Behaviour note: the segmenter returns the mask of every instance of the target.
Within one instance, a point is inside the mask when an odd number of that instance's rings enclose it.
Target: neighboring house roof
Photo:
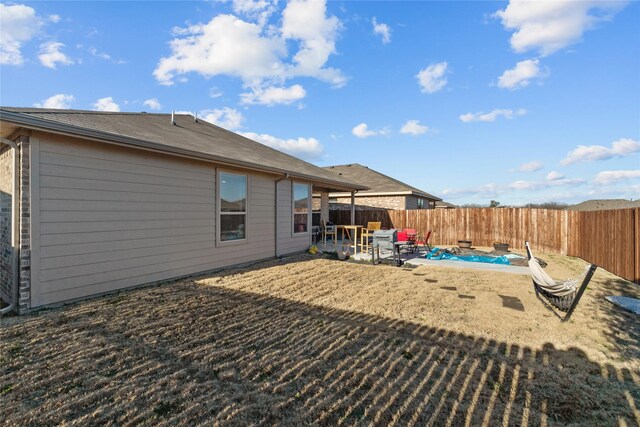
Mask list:
[[[441,199],[433,195],[369,168],[359,164],[355,163],[353,164],[329,166],[323,168],[350,181],[369,187],[370,189],[366,191],[358,191],[357,196],[390,195],[413,195],[433,200],[440,201]]]
[[[369,187],[351,182],[345,177],[337,176],[326,170],[209,123],[202,120],[195,121],[193,116],[186,114],[175,114],[175,126],[171,122],[171,114],[106,112],[4,107],[0,107],[0,118],[3,123],[0,132],[2,137],[8,137],[15,129],[20,127],[87,138],[98,141],[114,143],[206,160],[262,171],[288,174],[293,178],[305,179],[324,186],[329,190],[342,191],[363,190]]]
[[[437,208],[456,208],[459,207],[455,205],[444,201],[436,201],[435,206]]]
[[[341,211],[351,211],[351,203],[329,203],[329,210],[332,211],[338,210]],[[355,204],[354,207],[356,211],[371,211],[375,210],[385,212],[389,209],[388,208],[382,207],[369,206],[367,205]]]
[[[635,200],[617,199],[603,199],[599,200],[589,200],[566,208],[570,210],[584,211],[605,210],[620,209],[631,208],[635,208],[640,207],[640,199]]]

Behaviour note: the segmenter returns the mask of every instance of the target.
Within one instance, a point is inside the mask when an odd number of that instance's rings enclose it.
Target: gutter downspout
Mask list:
[[[278,183],[284,180],[289,179],[289,173],[285,173],[283,177],[280,178],[275,181],[275,194],[274,213],[275,211],[274,219],[275,239],[274,237],[275,251],[275,255],[277,259],[280,256],[278,248]]]
[[[13,150],[13,167],[12,182],[13,186],[12,203],[12,228],[11,243],[13,251],[12,262],[12,288],[11,292],[13,299],[8,306],[0,311],[0,315],[6,314],[16,309],[18,303],[19,293],[19,270],[18,266],[19,256],[19,226],[18,222],[19,214],[18,200],[19,184],[20,181],[17,176],[19,172],[19,146],[13,141],[1,137],[1,142],[10,146]]]

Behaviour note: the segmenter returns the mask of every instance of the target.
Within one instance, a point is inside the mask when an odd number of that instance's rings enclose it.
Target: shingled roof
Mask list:
[[[149,149],[262,171],[288,174],[294,178],[306,179],[334,191],[365,190],[368,186],[351,182],[348,178],[335,175],[324,169],[209,123],[202,120],[195,121],[193,116],[186,114],[175,114],[175,125],[171,123],[171,114],[106,112],[5,107],[0,107],[0,118],[2,122],[1,137],[7,137],[17,127],[32,129],[87,138],[97,141],[115,143],[141,148]]]
[[[640,199],[635,200],[617,199],[602,199],[598,200],[590,200],[574,205],[568,207],[569,210],[583,211],[606,210],[621,209],[632,208],[636,208],[640,207]]]
[[[357,163],[343,165],[329,166],[323,168],[329,171],[352,182],[360,184],[364,186],[368,186],[370,189],[366,191],[359,191],[357,195],[371,195],[396,194],[413,195],[437,201],[443,200],[431,194],[421,190],[388,176]]]

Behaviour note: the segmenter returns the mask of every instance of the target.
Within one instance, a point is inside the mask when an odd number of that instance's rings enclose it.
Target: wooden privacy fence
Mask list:
[[[524,241],[528,240],[534,250],[579,257],[630,281],[640,284],[640,208],[599,211],[580,211],[519,208],[470,208],[466,209],[392,210],[356,210],[355,224],[365,225],[370,221],[381,221],[383,228],[413,228],[421,232],[433,230],[431,243],[443,245],[456,245],[459,240],[472,240],[475,246],[491,246],[495,242],[508,243],[512,248],[524,249]],[[351,211],[330,211],[330,220],[337,224],[349,224]]]

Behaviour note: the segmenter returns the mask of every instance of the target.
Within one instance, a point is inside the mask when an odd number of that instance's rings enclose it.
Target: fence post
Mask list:
[[[562,255],[566,256],[568,252],[568,215],[569,211],[564,209],[561,213],[561,220],[562,224],[561,233],[561,248],[560,250]]]
[[[640,285],[640,208],[636,208],[634,211],[634,217],[635,215],[634,221],[635,227],[634,225],[635,231],[634,235],[635,243],[635,261],[634,259],[635,267],[634,271],[635,273],[635,278],[634,282],[638,285]]]

